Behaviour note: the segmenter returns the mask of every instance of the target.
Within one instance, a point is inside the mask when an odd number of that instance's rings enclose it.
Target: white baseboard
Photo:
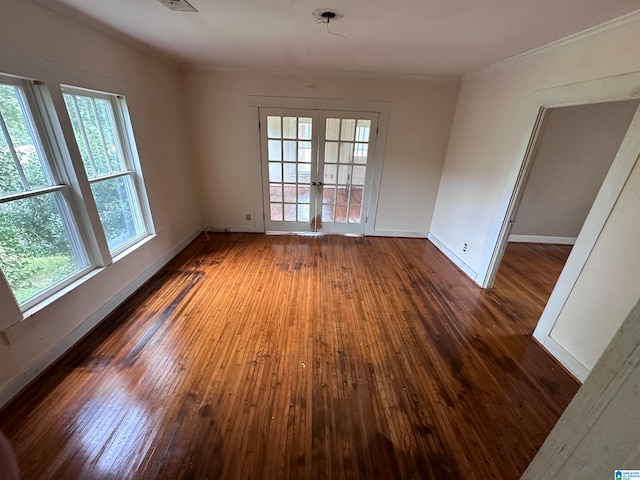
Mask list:
[[[590,372],[587,368],[583,365],[556,341],[548,335],[539,335],[534,331],[533,336],[544,349],[557,360],[578,380],[582,383],[585,381]]]
[[[508,240],[509,242],[524,243],[554,244],[570,245],[574,245],[576,241],[576,237],[567,237],[545,236],[525,235],[521,235],[511,234]]]
[[[223,232],[236,233],[264,233],[264,229],[260,229],[256,226],[229,225],[206,225],[206,231],[210,233],[219,233]]]
[[[4,383],[0,389],[0,408],[6,404],[25,387],[27,386],[30,381],[26,376],[25,372],[20,372],[12,378]]]
[[[187,236],[168,252],[127,285],[115,296],[72,331],[43,354],[38,357],[35,361],[25,368],[23,372],[15,376],[0,387],[0,407],[6,404],[41,373],[52,364],[118,307],[137,290],[198,236],[203,231],[199,228]]]
[[[477,283],[477,273],[469,266],[464,262],[447,247],[431,233],[428,233],[428,240],[432,243],[460,269],[476,283]]]
[[[414,231],[398,231],[378,230],[374,230],[366,234],[366,236],[394,237],[411,238],[421,238],[426,239],[428,236],[428,232]]]

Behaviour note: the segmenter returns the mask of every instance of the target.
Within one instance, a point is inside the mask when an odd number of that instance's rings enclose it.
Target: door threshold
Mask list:
[[[317,237],[321,237],[325,235],[325,233],[323,232],[306,232],[284,231],[266,231],[265,234],[268,235],[293,235],[302,236]]]
[[[336,233],[314,232],[307,232],[285,231],[266,231],[264,235],[293,235],[311,237],[321,237],[327,235],[339,235],[352,238],[362,238],[366,235],[355,233]]]

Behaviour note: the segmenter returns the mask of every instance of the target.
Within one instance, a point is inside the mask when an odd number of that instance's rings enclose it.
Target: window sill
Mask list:
[[[78,279],[45,299],[34,306],[23,312],[23,316],[21,320],[9,326],[0,332],[0,344],[8,345],[13,343],[27,332],[36,327],[33,317],[43,310],[54,304],[84,283],[90,280],[109,268],[109,266],[95,268]],[[149,234],[113,258],[113,264],[122,260],[135,251],[148,243],[158,235],[156,234]]]

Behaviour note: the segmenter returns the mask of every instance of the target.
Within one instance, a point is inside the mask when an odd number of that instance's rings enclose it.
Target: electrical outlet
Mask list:
[[[468,245],[466,242],[463,247],[463,252],[466,252],[467,251],[467,247]]]
[[[247,221],[250,221],[251,219],[251,214],[247,213],[246,216],[245,215]]]

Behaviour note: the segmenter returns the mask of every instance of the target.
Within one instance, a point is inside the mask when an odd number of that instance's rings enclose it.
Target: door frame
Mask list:
[[[583,382],[590,371],[551,337],[551,332],[565,305],[613,209],[616,202],[640,155],[640,106],[634,116],[582,228],[570,255],[543,312],[534,332],[533,336],[577,378]],[[524,151],[513,188],[506,200],[503,208],[504,216],[500,216],[489,235],[496,240],[490,242],[485,250],[480,271],[486,274],[480,283],[483,288],[491,288],[501,262],[511,228],[511,220],[515,215],[535,153],[536,143],[544,125],[545,111],[554,108],[639,99],[640,72],[639,72],[544,89],[535,92],[531,103],[532,133]]]
[[[311,137],[308,141],[311,145],[311,149],[312,153],[318,151],[318,114],[316,110],[259,108],[260,118],[260,122],[266,122],[269,116],[304,118],[308,118],[312,119]],[[267,205],[270,205],[269,172],[270,159],[269,161],[268,141],[270,141],[268,133],[268,128],[265,124],[265,128],[260,129],[262,181],[263,213],[264,229],[267,232],[267,225],[270,221],[271,212],[267,210]],[[310,229],[313,206],[316,202],[317,190],[312,187],[312,180],[315,184],[317,174],[310,168],[310,179],[308,184],[299,184],[299,178],[296,172],[296,186],[302,185],[308,187],[310,192],[309,205],[311,211],[309,221],[297,221],[293,222],[289,221],[283,221],[277,222],[283,226],[283,230],[268,230],[269,232],[278,233],[287,233],[291,231],[295,231],[302,234],[311,234],[315,233]],[[311,159],[310,167],[314,167],[314,161]],[[300,161],[296,159],[296,166]]]
[[[249,108],[253,110],[257,128],[260,120],[260,108],[315,110],[325,110],[341,112],[365,112],[378,114],[378,123],[373,155],[371,162],[372,174],[368,205],[362,207],[368,212],[365,227],[364,235],[375,235],[375,227],[380,188],[389,122],[389,116],[391,108],[391,102],[379,101],[361,101],[334,99],[259,96],[249,96]],[[256,221],[256,225],[259,230],[265,232],[265,209],[263,199],[262,164],[260,134],[259,128],[255,129],[258,140],[258,149],[255,153],[258,165],[253,170],[254,207],[256,212],[263,212]]]

